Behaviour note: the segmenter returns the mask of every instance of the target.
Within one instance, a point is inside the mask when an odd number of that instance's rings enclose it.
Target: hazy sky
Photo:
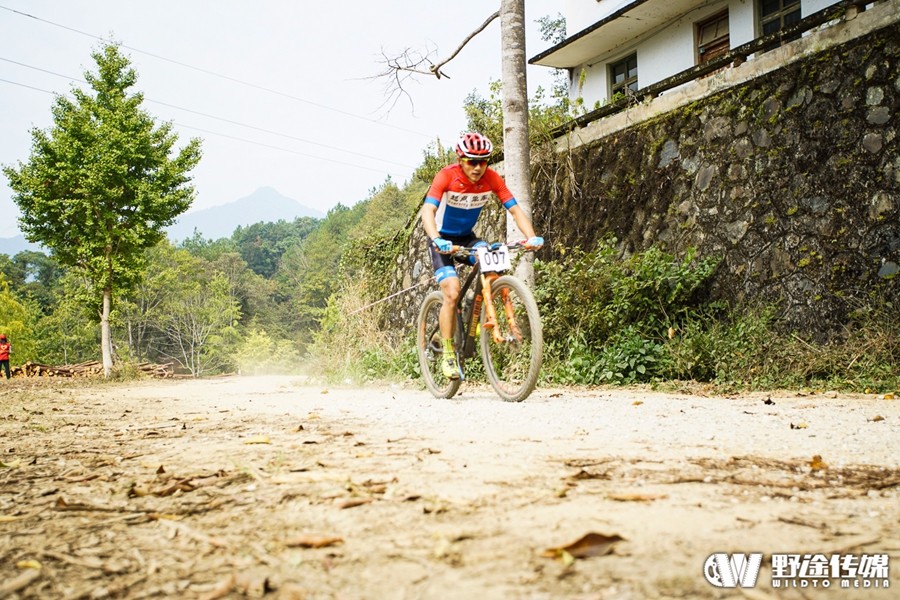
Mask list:
[[[390,0],[318,2],[280,0],[0,0],[0,165],[27,161],[31,148],[30,128],[49,128],[54,93],[67,93],[95,64],[90,54],[110,38],[120,43],[139,76],[137,88],[145,94],[144,108],[161,121],[173,121],[182,142],[193,136],[203,138],[203,159],[193,173],[198,196],[191,211],[233,201],[268,185],[306,205],[324,212],[339,202],[350,205],[364,199],[389,176],[399,184],[406,182],[429,144],[439,137],[444,147],[452,144],[467,123],[461,105],[473,90],[487,98],[489,82],[500,78],[500,23],[497,19],[444,68],[450,80],[423,76],[405,85],[411,96],[386,107],[385,81],[372,77],[383,70],[382,53],[397,57],[404,49],[433,53],[435,61],[446,57],[499,6],[499,0],[457,0],[451,3],[428,0]],[[540,39],[536,19],[558,15],[559,3],[552,0],[526,0],[527,59],[551,46]],[[18,236],[17,211],[6,177],[0,174],[0,237]],[[529,90],[550,84],[550,69],[528,66]]]

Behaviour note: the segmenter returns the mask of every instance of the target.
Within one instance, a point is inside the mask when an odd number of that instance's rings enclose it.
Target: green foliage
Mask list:
[[[184,249],[194,256],[210,261],[214,260],[223,254],[229,253],[233,253],[237,251],[237,245],[233,238],[222,238],[215,240],[203,238],[199,231],[195,229],[192,235],[181,242],[179,247]]]
[[[711,258],[696,260],[692,250],[680,262],[655,247],[620,261],[615,244],[617,240],[608,237],[600,242],[595,250],[587,253],[576,248],[561,260],[553,263],[536,261],[536,274],[539,284],[535,294],[541,306],[545,335],[551,338],[567,336],[571,331],[581,331],[589,343],[605,341],[632,324],[642,323],[641,331],[660,337],[685,314],[686,309],[698,303],[697,293],[713,273],[718,261]]]
[[[776,333],[777,316],[775,306],[744,307],[727,310],[718,305],[708,305],[686,316],[680,328],[666,345],[666,360],[662,374],[662,378],[727,383],[758,381],[766,363],[777,369],[769,355],[775,345],[784,345],[783,335]],[[780,378],[776,376],[769,382],[773,384]]]
[[[363,217],[365,206],[361,204],[351,208],[339,204],[331,209],[319,227],[302,242],[288,249],[283,255],[277,277],[279,288],[289,308],[286,318],[290,319],[290,330],[300,333],[305,333],[304,337],[314,330],[322,317],[329,298],[341,283],[337,275],[344,248],[355,235],[355,227]]]
[[[123,300],[114,315],[117,331],[122,331],[131,355],[136,359],[163,362],[173,361],[195,376],[216,373],[233,368],[232,358],[234,345],[240,341],[238,327],[241,318],[239,293],[241,277],[256,277],[236,254],[223,254],[215,263],[196,256],[183,249],[177,249],[165,241],[147,252],[147,268],[134,292]]]
[[[233,366],[233,348],[240,340],[236,326],[241,315],[236,301],[228,292],[228,281],[222,274],[214,274],[210,280],[198,280],[185,282],[180,294],[166,305],[166,311],[160,318],[159,327],[164,334],[166,343],[160,351],[196,377],[227,370]]]
[[[252,375],[269,374],[298,374],[301,370],[301,355],[294,345],[283,339],[274,339],[268,333],[260,329],[252,328],[241,337],[241,341],[236,346],[233,361],[242,374]]]
[[[282,257],[287,250],[299,243],[311,234],[319,226],[319,220],[308,217],[296,218],[293,222],[280,221],[273,223],[258,223],[243,227],[238,227],[233,234],[231,239],[237,251],[253,272],[262,277],[268,279],[274,276],[277,271]]]
[[[198,233],[176,248],[161,238],[160,229],[189,204],[192,193],[186,174],[199,158],[198,141],[189,142],[173,160],[168,159],[176,140],[168,123],[157,128],[139,108],[142,96],[125,94],[137,76],[113,46],[96,55],[100,73],[88,76],[96,98],[77,90],[74,103],[61,97],[54,106],[54,129],[35,132],[30,164],[4,168],[29,223],[29,235],[54,249],[52,257],[28,252],[0,259],[0,329],[12,338],[14,363],[30,359],[63,365],[95,359],[100,337],[95,325],[101,306],[97,287],[109,282],[119,293],[112,313],[113,343],[120,361],[115,377],[137,376],[137,361],[176,362],[197,376],[237,369],[244,373],[293,373],[302,368],[331,382],[420,379],[412,333],[385,330],[387,304],[369,304],[399,290],[390,288],[398,254],[407,252],[422,198],[434,175],[456,156],[437,140],[424,150],[422,162],[409,182],[401,186],[388,179],[357,204],[336,206],[323,220],[301,219],[239,227],[229,239],[205,240]],[[610,237],[589,252],[574,250],[552,263],[537,261],[535,294],[541,307],[545,342],[544,381],[563,384],[620,384],[694,380],[729,388],[817,387],[834,389],[900,391],[900,351],[895,305],[877,298],[896,298],[895,288],[872,291],[872,302],[855,314],[842,340],[823,345],[779,329],[776,306],[742,307],[707,301],[705,291],[717,261],[689,253],[676,259],[655,248],[624,258]],[[533,153],[550,155],[549,134],[583,105],[568,100],[566,86],[554,86],[548,99],[540,89],[530,101],[530,131]],[[466,99],[467,128],[488,134],[502,153],[503,129],[499,82],[493,82],[487,99],[474,92]],[[476,358],[465,365],[468,380],[483,380],[483,366]],[[545,36],[558,35],[564,23],[545,18]]]
[[[34,299],[40,306],[44,313],[50,312],[59,295],[62,291],[59,283],[62,276],[63,270],[54,259],[41,252],[27,251],[20,252],[11,258],[5,255],[0,255],[0,271],[5,275],[11,290],[20,297]]]
[[[495,154],[503,154],[503,126],[501,94],[501,83],[498,79],[489,83],[489,97],[485,98],[475,91],[471,92],[464,101],[464,109],[467,119],[467,130],[480,132],[492,141]]]
[[[605,345],[599,348],[588,343],[582,334],[576,337],[561,348],[558,343],[548,347],[552,350],[563,350],[563,356],[556,355],[555,380],[560,383],[581,384],[629,384],[646,380],[657,368],[657,363],[662,359],[663,349],[661,344],[644,338],[635,326],[629,326],[626,330],[616,335]]]
[[[566,37],[566,19],[560,12],[555,17],[545,16],[538,19],[537,22],[540,28],[541,38],[544,41],[550,42],[555,45],[565,41]]]
[[[402,190],[388,178],[381,188],[372,191],[370,197],[365,204],[365,209],[350,238],[356,240],[367,238],[389,238],[403,229],[411,214],[420,207],[426,189],[422,189],[420,194],[418,186],[411,186],[406,191]]]
[[[556,85],[552,91],[550,102],[546,100],[544,88],[538,88],[529,102],[529,137],[532,147],[537,148],[551,140],[551,131],[568,121],[569,100],[564,85]],[[481,132],[492,140],[495,154],[503,154],[503,122],[500,80],[490,82],[490,94],[488,98],[483,98],[476,92],[469,93],[463,106],[467,116],[468,130]]]
[[[137,75],[116,45],[108,45],[92,55],[98,67],[97,73],[86,72],[85,77],[94,95],[73,87],[74,102],[62,95],[58,96],[53,109],[54,126],[48,131],[32,129],[33,146],[30,161],[17,167],[3,167],[21,214],[20,225],[28,240],[41,242],[53,251],[54,257],[60,264],[82,270],[97,289],[125,289],[134,282],[144,248],[154,246],[164,236],[163,229],[190,206],[193,194],[187,174],[200,160],[200,141],[192,140],[170,160],[177,136],[168,122],[156,128],[152,116],[141,110],[142,93],[128,94],[128,90],[136,83]]]
[[[57,299],[50,314],[42,316],[36,325],[37,348],[35,361],[47,364],[72,364],[97,359],[100,337],[96,324],[96,311],[90,310],[84,302],[83,295],[86,289],[82,279],[67,273],[60,279],[59,286],[66,291]]]
[[[576,251],[557,263],[537,263],[536,295],[541,309],[546,343],[545,380],[567,384],[617,384],[688,380],[710,382],[725,388],[771,389],[780,387],[883,391],[900,389],[900,337],[897,333],[895,309],[890,301],[874,301],[854,317],[843,340],[820,344],[780,329],[775,305],[735,306],[705,299],[704,287],[716,268],[715,259],[697,260],[691,251],[680,261],[654,248],[621,260],[609,237],[591,253]]]
[[[92,54],[98,71],[84,73],[93,94],[73,86],[74,102],[60,94],[52,109],[54,125],[47,131],[32,129],[32,151],[29,163],[3,167],[21,214],[19,224],[29,241],[38,241],[50,249],[57,263],[75,271],[88,282],[96,298],[92,302],[100,305],[101,349],[106,375],[112,365],[109,316],[114,296],[133,287],[140,275],[145,250],[164,238],[163,229],[190,206],[194,193],[188,173],[200,160],[200,142],[195,138],[171,158],[177,138],[168,122],[156,127],[153,118],[141,109],[143,94],[128,95],[138,76],[114,43]]]
[[[420,189],[419,200],[421,200],[427,190],[435,175],[443,168],[456,160],[456,155],[453,147],[442,148],[439,140],[431,144],[423,151],[423,162],[415,171],[408,187],[409,192]],[[457,140],[453,140],[454,145]]]
[[[711,259],[696,260],[692,251],[680,262],[656,248],[619,260],[614,238],[605,238],[592,253],[575,250],[562,260],[554,263],[536,262],[536,298],[540,307],[551,363],[561,364],[556,376],[562,381],[593,384],[649,381],[660,376],[668,363],[665,344],[670,328],[678,329],[705,305],[699,293],[714,271],[718,261]],[[569,345],[562,342],[575,338]]]
[[[333,382],[353,382],[357,383],[385,378],[405,377],[418,377],[418,361],[414,345],[410,339],[399,340],[377,326],[382,321],[385,304],[368,305],[378,299],[372,295],[364,281],[357,279],[346,281],[343,289],[329,300],[320,329],[309,349],[307,355],[309,373]]]
[[[29,360],[36,360],[37,339],[35,329],[37,319],[41,310],[35,301],[22,300],[10,291],[8,283],[4,277],[0,274],[0,333],[5,334],[12,345],[12,351],[10,355],[11,364],[20,364]]]

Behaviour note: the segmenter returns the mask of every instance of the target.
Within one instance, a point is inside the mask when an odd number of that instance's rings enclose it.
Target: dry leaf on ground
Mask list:
[[[625,502],[629,501],[648,502],[660,499],[668,498],[668,494],[651,494],[629,493],[612,493],[606,496],[612,500]]]
[[[550,558],[564,558],[566,554],[574,558],[584,558],[598,556],[602,556],[610,553],[614,544],[620,541],[624,541],[624,538],[616,534],[609,536],[602,534],[591,532],[566,546],[550,548],[544,551],[543,556]]]
[[[334,536],[301,535],[285,540],[285,545],[289,547],[320,548],[344,543],[343,538]]]

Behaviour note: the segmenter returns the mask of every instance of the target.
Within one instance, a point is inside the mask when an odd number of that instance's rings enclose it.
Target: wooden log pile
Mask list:
[[[155,378],[170,378],[175,376],[173,363],[157,364],[146,362],[137,364],[137,368],[145,374]]]
[[[70,365],[53,366],[29,361],[23,364],[11,367],[10,372],[11,377],[86,377],[103,375],[103,367],[101,362],[91,361]],[[156,378],[173,378],[174,372],[172,363],[160,364],[145,362],[134,365],[138,370],[148,376]]]

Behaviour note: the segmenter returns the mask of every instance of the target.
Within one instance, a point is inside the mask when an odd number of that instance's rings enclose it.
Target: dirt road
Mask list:
[[[292,377],[234,377],[200,381],[155,381],[108,385],[14,381],[0,388],[0,598],[166,598],[389,599],[896,598],[900,584],[900,399],[827,393],[717,396],[665,394],[642,390],[541,389],[522,404],[503,403],[487,389],[466,389],[454,400],[438,400],[415,388],[340,389],[309,385]],[[759,577],[752,588],[740,558],[763,552]],[[807,554],[803,577],[791,577],[780,556]],[[703,568],[714,553],[724,554],[724,569]],[[833,559],[835,571],[814,569]]]

